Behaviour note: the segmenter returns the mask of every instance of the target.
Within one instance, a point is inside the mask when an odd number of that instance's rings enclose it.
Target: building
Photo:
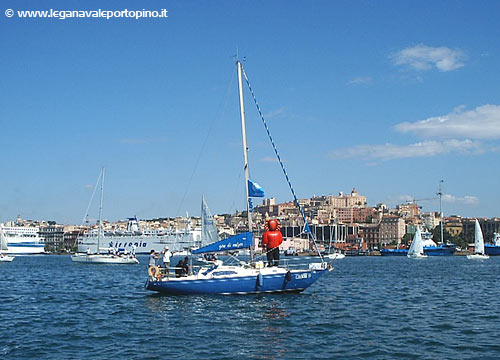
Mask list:
[[[380,243],[380,224],[366,224],[360,226],[360,236],[362,236],[366,245],[367,249],[372,250],[377,250],[381,248]]]
[[[48,221],[48,225],[40,227],[39,232],[40,237],[44,239],[45,243],[45,252],[58,252],[63,249],[64,229],[64,225],[59,225],[52,221]]]
[[[401,246],[401,240],[406,232],[405,223],[403,219],[395,215],[384,215],[380,224],[380,243],[382,247],[389,245]]]
[[[333,208],[338,208],[361,207],[365,207],[367,203],[366,197],[360,195],[354,187],[349,195],[345,195],[344,193],[340,192],[338,196],[334,196],[330,195],[328,199],[329,205]]]

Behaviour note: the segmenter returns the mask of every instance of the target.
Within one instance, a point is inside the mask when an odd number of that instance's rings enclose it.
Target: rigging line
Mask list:
[[[197,169],[207,143],[210,136],[211,132],[218,117],[216,115],[210,124],[209,129],[203,143],[197,158],[195,165],[188,182],[184,193],[176,213],[176,217],[178,216],[182,207],[188,192]],[[225,116],[229,96],[229,92],[234,80],[235,76],[236,70],[234,69],[229,83],[226,90],[226,95],[222,105],[222,110],[221,119]]]
[[[88,205],[83,219],[82,220],[81,226],[83,226],[83,224],[85,221],[85,219],[88,219],[88,213],[94,197],[99,183],[102,175],[102,171],[101,171],[98,178],[95,186],[90,200]]]
[[[278,160],[282,170],[292,194],[295,202],[300,212],[302,217],[305,224],[304,229],[311,237],[314,243],[316,249],[323,263],[323,258],[320,253],[314,236],[311,231],[304,212],[299,202],[292,185],[283,163],[276,147],[268,126],[257,100],[253,90],[248,79],[246,72],[244,68],[242,68],[244,77],[258,111],[260,117],[262,121],[268,136]]]

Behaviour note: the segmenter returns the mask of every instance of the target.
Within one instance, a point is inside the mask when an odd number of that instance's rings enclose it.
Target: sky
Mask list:
[[[235,59],[241,60],[299,198],[348,192],[355,187],[371,206],[381,202],[391,206],[416,199],[423,211],[439,211],[436,193],[443,179],[443,213],[474,217],[500,217],[500,70],[499,1],[313,1],[195,1],[73,1],[38,1],[2,0],[0,12],[0,138],[1,148],[0,195],[0,222],[22,218],[81,224],[101,169],[105,167],[103,218],[115,221],[135,215],[143,219],[191,215],[199,217],[202,194],[213,213],[230,213],[244,208],[244,178]],[[248,90],[244,90],[251,178],[264,188],[267,196],[284,203],[292,198]],[[129,10],[168,11],[166,18],[20,18],[19,10]],[[97,218],[98,194],[90,206],[89,217]]]

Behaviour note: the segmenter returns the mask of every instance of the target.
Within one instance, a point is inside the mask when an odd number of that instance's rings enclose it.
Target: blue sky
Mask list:
[[[244,65],[299,197],[350,191],[355,186],[371,205],[382,202],[392,206],[405,200],[435,197],[440,178],[444,180],[444,213],[486,217],[500,216],[499,164],[500,144],[499,1],[388,1],[3,1],[0,16],[0,64],[2,71],[0,106],[1,175],[0,180],[0,221],[11,220],[19,214],[24,218],[54,220],[63,223],[80,223],[102,166],[106,167],[104,216],[112,221],[135,215],[142,218],[198,214],[203,193],[213,213],[233,212],[244,207],[241,138],[234,60],[236,50],[247,59]],[[248,92],[246,102],[251,177],[280,202],[291,198]],[[5,10],[48,10],[60,10],[168,10],[168,19],[25,19],[4,16]],[[420,203],[426,211],[438,211],[438,201],[428,200]]]

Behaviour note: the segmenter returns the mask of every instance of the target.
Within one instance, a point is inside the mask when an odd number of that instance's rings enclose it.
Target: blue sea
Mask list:
[[[72,263],[69,256],[19,256],[11,263],[0,263],[0,359],[309,359],[500,359],[500,294],[498,283],[500,276],[500,257],[482,261],[471,261],[463,257],[437,257],[418,260],[396,257],[349,257],[335,262],[335,270],[327,274],[302,294],[222,296],[160,296],[144,290],[147,257],[140,257],[141,265],[104,265]]]

